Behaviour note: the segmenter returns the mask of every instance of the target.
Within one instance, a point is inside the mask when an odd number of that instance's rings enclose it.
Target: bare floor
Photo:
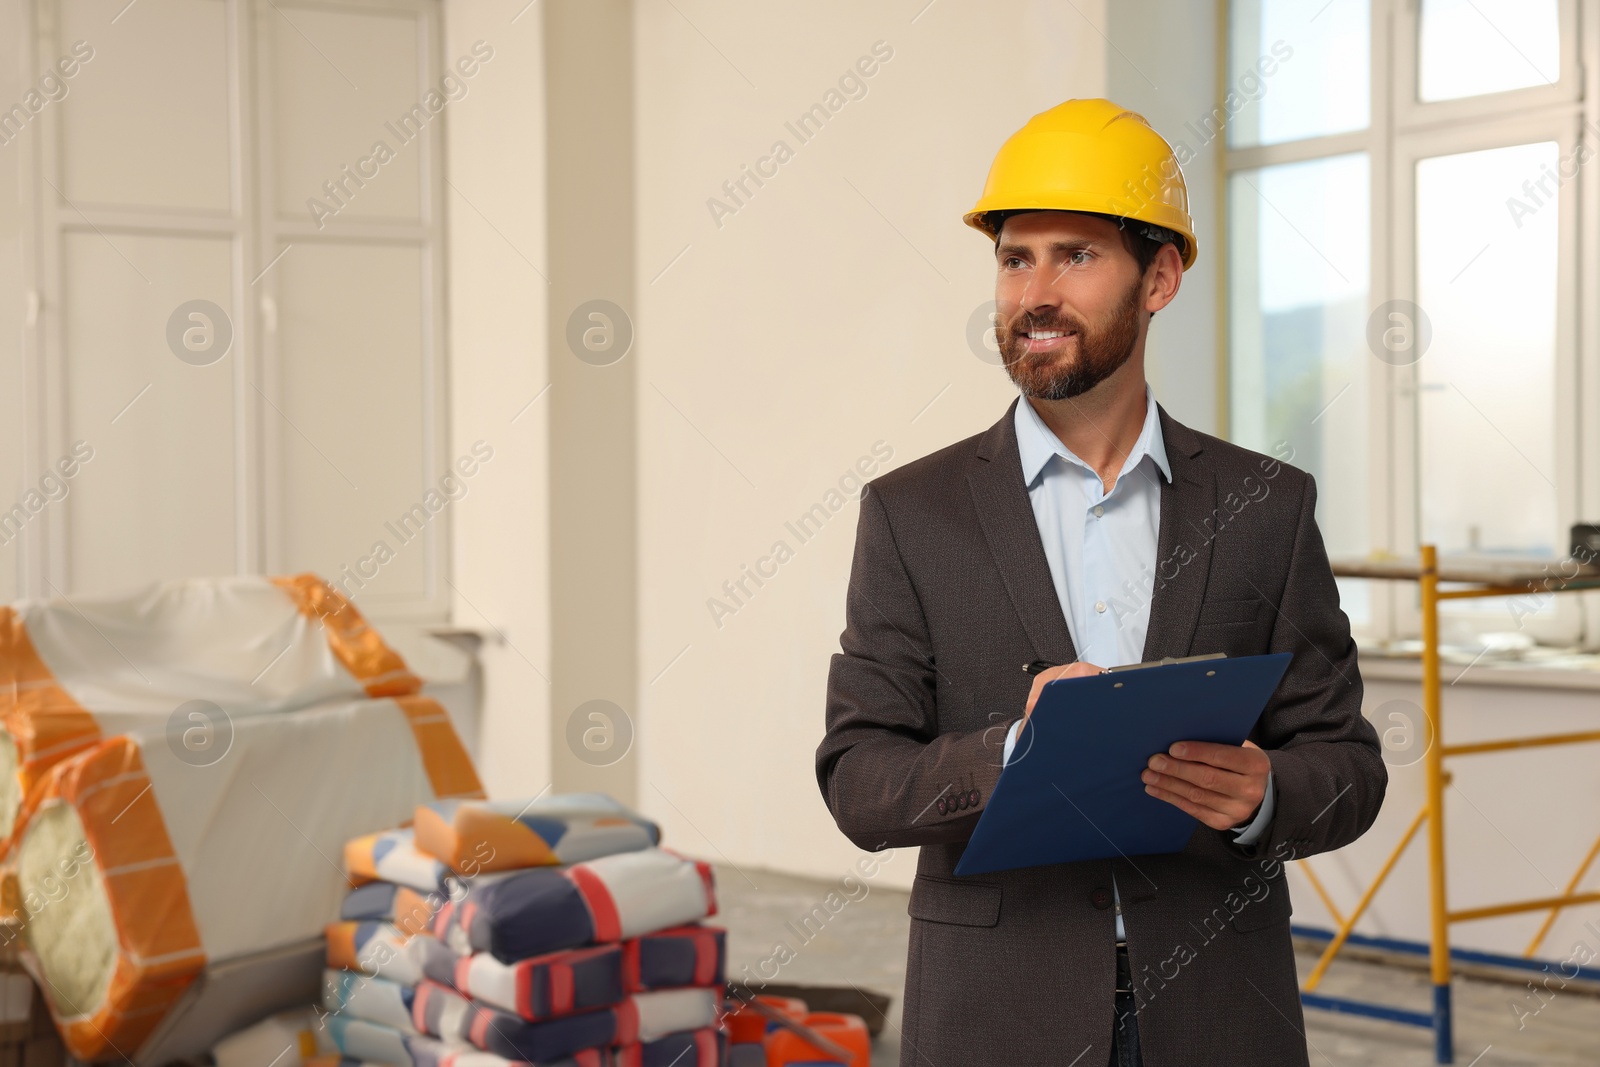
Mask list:
[[[863,881],[847,885],[724,866],[717,869],[722,922],[729,930],[730,980],[861,986],[893,995],[894,1001],[873,1055],[873,1066],[899,1064],[899,1025],[908,925],[905,893]],[[1512,1002],[1532,1007],[1524,988],[1491,981],[1457,978],[1453,986],[1456,1015],[1456,1063],[1468,1067],[1559,1067],[1600,1064],[1600,997],[1574,992],[1559,993],[1534,1016],[1524,1016],[1520,1027]],[[1310,1062],[1323,1067],[1424,1067],[1434,1062],[1432,1031],[1356,1017],[1307,1011]],[[1426,973],[1341,958],[1329,972],[1321,991],[1423,1011],[1432,1002]],[[820,913],[813,912],[830,891],[840,894]],[[1315,962],[1314,955],[1299,956],[1303,976]],[[801,923],[812,914],[829,914],[826,922]]]

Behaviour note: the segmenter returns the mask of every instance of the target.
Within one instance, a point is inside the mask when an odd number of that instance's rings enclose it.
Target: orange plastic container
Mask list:
[[[848,1051],[852,1054],[843,1067],[870,1067],[870,1035],[862,1018],[851,1014],[812,1012],[798,1020]],[[781,1028],[769,1031],[765,1040],[767,1067],[787,1067],[794,1064],[830,1064],[840,1062],[819,1050],[792,1032]]]
[[[726,1015],[724,1019],[728,1029],[730,1044],[761,1043],[766,1035],[770,1023],[765,1017],[742,1003],[737,1010]],[[756,1000],[785,1014],[798,1021],[803,1021],[809,1012],[806,1002],[797,998],[760,995]]]

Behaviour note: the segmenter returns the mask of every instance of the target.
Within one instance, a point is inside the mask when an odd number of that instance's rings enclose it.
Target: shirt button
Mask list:
[[[1104,515],[1104,510],[1103,506],[1096,506],[1093,510],[1093,512],[1096,517],[1100,517]]]
[[[1095,610],[1099,613],[1104,613],[1106,609],[1106,605],[1104,601],[1097,601],[1095,605]]]

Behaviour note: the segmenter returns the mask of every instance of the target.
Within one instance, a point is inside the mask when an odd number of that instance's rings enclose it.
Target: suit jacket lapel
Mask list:
[[[1158,545],[1153,593],[1142,661],[1187,655],[1193,639],[1209,572],[1213,539],[1217,529],[1215,510],[1218,505],[1213,471],[1196,460],[1204,448],[1200,436],[1174,420],[1158,404],[1158,414],[1173,479],[1162,484]]]
[[[1062,606],[1057,597],[1023,477],[1014,421],[1017,399],[982,438],[968,474],[969,487],[981,526],[1003,582],[1039,658],[1054,663],[1069,664],[1077,658]]]

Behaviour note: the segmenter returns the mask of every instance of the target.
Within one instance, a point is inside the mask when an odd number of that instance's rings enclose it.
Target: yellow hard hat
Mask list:
[[[1195,262],[1197,249],[1184,178],[1172,148],[1141,115],[1105,99],[1072,99],[1035,116],[1006,141],[995,158],[977,205],[963,217],[966,223],[994,238],[998,228],[990,213],[1029,210],[1079,211],[1137,220],[1176,233],[1185,271]]]

